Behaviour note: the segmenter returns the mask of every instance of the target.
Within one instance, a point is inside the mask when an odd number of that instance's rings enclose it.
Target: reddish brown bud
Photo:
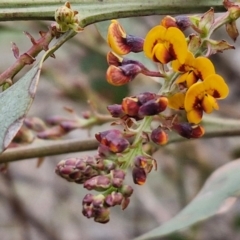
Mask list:
[[[160,25],[164,26],[165,28],[174,27],[178,28],[178,27],[176,23],[176,19],[168,15],[166,16],[161,20]]]
[[[192,124],[187,122],[183,123],[174,123],[172,129],[176,131],[177,133],[183,137],[190,139],[191,138],[200,138],[205,133],[204,128],[199,125]]]
[[[124,113],[132,117],[134,117],[138,115],[139,107],[140,107],[139,104],[138,99],[135,97],[127,97],[122,100],[122,109]]]
[[[110,130],[98,133],[99,134],[95,134],[96,139],[102,144],[108,146],[110,151],[117,153],[123,152],[126,148],[128,148],[130,144],[127,139],[123,138],[121,131],[114,129],[116,130]]]
[[[122,136],[122,132],[120,130],[116,129],[110,129],[112,130],[108,130],[101,132],[95,134],[95,137],[101,144],[108,145],[108,142],[115,138],[123,137]]]
[[[135,64],[129,64],[118,67],[114,66],[115,65],[110,65],[107,70],[106,75],[107,82],[115,86],[121,86],[126,84],[133,80],[136,76],[138,74],[141,72],[141,67]]]
[[[133,182],[136,184],[141,185],[143,185],[146,181],[147,175],[144,169],[142,168],[140,168],[134,167],[132,171]]]
[[[156,98],[156,94],[154,93],[148,92],[145,92],[138,94],[137,97],[139,104],[142,105],[149,101],[150,100],[152,100]]]
[[[177,16],[174,18],[168,15],[169,16],[164,17],[161,21],[161,25],[165,27],[165,28],[174,27],[178,28],[182,31],[183,31],[190,27],[191,25],[191,21],[190,21],[188,16],[183,15],[179,16]]]
[[[136,156],[134,160],[134,166],[138,168],[142,168],[146,171],[145,172],[149,173],[152,169],[155,164],[155,159],[149,157],[143,156]]]
[[[168,99],[165,97],[159,97],[156,99],[150,100],[145,103],[139,108],[138,115],[141,116],[152,116],[158,114],[166,109],[168,103]]]
[[[158,127],[159,128],[154,129],[152,132],[150,137],[153,142],[159,145],[165,145],[168,141],[168,135],[162,128]]]
[[[109,111],[112,116],[113,117],[117,118],[121,118],[124,114],[123,110],[122,109],[122,105],[118,104],[115,104],[107,106],[108,111]]]
[[[130,144],[128,140],[124,138],[115,138],[117,139],[113,139],[112,141],[109,141],[109,148],[112,152],[116,153],[120,153],[127,149],[128,148]]]

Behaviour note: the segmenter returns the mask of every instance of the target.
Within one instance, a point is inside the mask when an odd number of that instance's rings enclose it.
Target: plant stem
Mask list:
[[[80,13],[81,19],[81,27],[86,27],[87,25],[106,20],[117,18],[140,16],[155,15],[198,13],[207,11],[210,7],[214,7],[216,12],[221,12],[226,11],[222,4],[222,0],[200,0],[202,1],[194,0],[189,1],[175,0],[148,0],[150,1],[142,0],[106,0],[102,1],[96,0],[71,0],[72,8]],[[1,0],[0,5],[0,21],[36,20],[54,20],[54,12],[58,7],[64,5],[62,0],[19,0]]]
[[[41,141],[41,144],[36,146],[37,143],[33,145],[12,149],[8,149],[0,155],[0,163],[4,163],[22,160],[25,159],[43,157],[55,155],[93,150],[97,149],[99,143],[95,139],[85,140],[76,140],[64,140],[52,141],[50,144],[49,141]],[[230,120],[210,118],[206,118],[205,123],[203,121],[206,131],[205,135],[201,138],[231,137],[240,136],[240,120]],[[172,143],[184,141],[188,140],[182,137],[181,137],[174,133],[170,135],[168,143]],[[212,129],[212,125],[216,126]]]

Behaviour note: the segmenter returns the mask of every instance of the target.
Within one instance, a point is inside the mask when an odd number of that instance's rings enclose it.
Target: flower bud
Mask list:
[[[119,118],[121,118],[124,114],[123,110],[122,109],[122,105],[118,104],[114,104],[112,105],[108,105],[107,108],[110,113],[112,117]]]
[[[122,132],[120,130],[116,129],[110,129],[112,130],[108,130],[100,132],[95,134],[95,138],[102,144],[108,146],[108,142],[115,138],[123,137],[122,136]]]
[[[134,117],[138,115],[139,108],[140,106],[137,98],[135,97],[127,97],[122,100],[122,109],[124,113],[132,117]]]
[[[92,159],[92,162],[97,160],[90,157],[86,157],[88,158],[71,158],[64,160],[60,161],[57,165],[55,170],[56,174],[70,182],[82,183],[87,179],[91,178],[98,175],[98,168],[97,170],[98,165],[97,164],[93,165],[94,166],[89,165],[90,160]],[[97,167],[96,168],[95,170],[93,166]]]
[[[124,198],[122,201],[122,202],[121,206],[122,210],[126,209],[130,202],[130,198]]]
[[[84,30],[78,25],[79,23],[78,12],[71,9],[70,3],[68,2],[66,2],[64,6],[59,7],[55,12],[55,19],[58,25],[57,26],[58,30],[61,32],[65,32],[69,30],[70,29],[72,29],[77,32]]]
[[[142,168],[144,169],[146,173],[148,173],[152,170],[153,166],[156,168],[156,160],[150,157],[142,156],[136,156],[134,160],[134,166],[138,168]]]
[[[127,198],[131,196],[133,192],[133,188],[131,186],[127,185],[123,185],[119,190],[122,194],[124,198]]]
[[[150,100],[145,103],[139,108],[138,115],[141,116],[151,116],[156,115],[165,110],[167,106],[168,102],[168,99],[165,97],[159,97],[156,99]]]
[[[123,199],[123,195],[119,192],[112,192],[111,194],[107,195],[105,199],[105,203],[109,206],[112,207],[116,205],[121,205]]]
[[[112,170],[114,170],[117,166],[117,164],[111,160],[109,160],[105,159],[103,162],[104,166],[104,170],[107,174],[108,173]]]
[[[47,127],[43,120],[39,118],[35,117],[30,117],[32,118],[28,118],[24,119],[24,123],[26,127],[36,132],[39,132],[45,130]]]
[[[109,208],[105,208],[101,207],[103,208],[97,209],[96,208],[95,213],[94,220],[96,222],[103,223],[107,223],[110,219],[109,214],[110,216],[110,212]]]
[[[166,28],[173,27],[179,28],[182,32],[183,31],[190,27],[191,25],[191,23],[188,17],[188,16],[185,15],[177,16],[174,18],[168,15],[169,16],[167,16],[162,19],[160,24]]]
[[[122,185],[123,181],[125,177],[125,172],[123,170],[119,170],[119,169],[117,170],[112,170],[111,172],[112,182],[112,186],[116,188],[120,188]]]
[[[85,181],[83,187],[89,190],[103,191],[107,189],[111,186],[111,182],[110,177],[109,177],[105,175],[100,175],[93,177]]]
[[[205,133],[204,128],[199,125],[192,124],[192,123],[185,122],[183,123],[174,123],[172,127],[173,130],[177,132],[177,133],[183,137],[190,139],[191,138],[200,138]]]
[[[156,94],[154,93],[148,92],[144,92],[142,93],[141,93],[136,96],[140,105],[142,105],[149,101],[154,99],[156,98]]]
[[[124,138],[121,132],[121,131],[114,129],[116,130],[110,130],[98,133],[99,134],[95,134],[96,139],[102,144],[108,146],[110,151],[115,153],[119,153],[122,152],[129,147],[130,144],[128,140]]]
[[[153,142],[159,145],[165,145],[168,141],[168,135],[162,128],[158,127],[159,128],[154,129],[152,132],[150,137]]]
[[[115,65],[110,65],[107,70],[106,75],[107,82],[115,86],[121,86],[126,84],[132,81],[136,76],[138,74],[141,72],[141,67],[140,67],[136,64],[129,64],[118,67],[114,66]]]
[[[141,185],[143,185],[146,181],[147,174],[146,173],[144,169],[142,168],[140,168],[134,167],[132,171],[133,182],[136,184]]]

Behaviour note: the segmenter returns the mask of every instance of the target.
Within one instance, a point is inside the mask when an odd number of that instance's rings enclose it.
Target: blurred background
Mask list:
[[[127,209],[123,211],[118,207],[112,208],[110,222],[106,224],[95,223],[92,219],[85,218],[82,214],[82,199],[88,192],[79,185],[65,181],[54,173],[56,164],[61,160],[71,156],[76,157],[87,155],[94,155],[97,151],[60,155],[62,156],[47,157],[40,167],[37,167],[37,159],[27,160],[11,163],[7,173],[0,175],[0,240],[110,240],[114,239],[119,240],[131,239],[144,233],[158,226],[172,218],[176,214],[194,198],[210,174],[220,166],[239,157],[240,138],[236,137],[203,139],[172,144],[160,148],[154,155],[158,163],[158,170],[151,172],[144,186],[133,186],[130,171],[126,182],[134,187],[134,193]],[[54,115],[69,116],[64,107],[73,108],[79,115],[89,109],[88,100],[93,101],[100,113],[106,113],[107,104],[121,103],[123,97],[146,91],[156,92],[159,87],[157,83],[146,77],[139,76],[127,86],[119,87],[110,86],[105,79],[105,73],[107,69],[106,55],[109,49],[106,43],[94,26],[90,26],[66,43],[55,53],[56,59],[49,58],[45,63],[34,102],[28,114],[29,117],[35,116],[44,119]],[[240,202],[239,200],[225,213],[211,218],[192,228],[162,239],[177,240],[183,239],[212,240],[240,239]],[[220,110],[214,114],[224,117],[240,119],[240,106],[239,102],[240,86],[239,82],[240,72],[240,39],[235,42],[236,50],[230,50],[212,57],[218,73],[223,76],[230,87],[231,92],[228,98],[220,102]],[[15,61],[11,49],[11,42],[16,43],[20,50],[20,54],[28,50],[31,45],[30,41],[24,36],[23,31],[27,31],[38,39],[38,31],[47,29],[49,22],[7,22],[0,24],[1,37],[0,42],[0,69],[1,73]],[[120,21],[130,34],[144,37],[149,29],[160,22],[160,16],[125,19]],[[66,135],[63,139],[85,139],[92,138],[96,132],[109,128],[109,124],[93,127],[90,131],[78,129]],[[214,34],[215,39],[224,39],[233,44],[223,27]],[[16,76],[14,80],[18,79],[31,67],[29,66]]]

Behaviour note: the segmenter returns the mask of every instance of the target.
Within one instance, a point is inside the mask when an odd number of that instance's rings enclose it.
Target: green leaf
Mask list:
[[[220,168],[214,172],[206,182],[202,189],[189,205],[188,205],[177,215],[166,223],[139,237],[135,240],[158,239],[164,236],[169,235],[177,231],[191,226],[199,222],[212,216],[223,212],[227,210],[235,201],[236,197],[240,195],[240,173],[240,160],[236,160],[225,165]]]
[[[73,0],[71,1],[72,8],[80,13],[81,19],[81,26],[85,27],[90,24],[97,22],[115,18],[120,18],[136,16],[157,15],[175,14],[194,13],[206,12],[210,7],[214,7],[214,11],[226,11],[222,4],[222,0],[193,0],[189,1],[175,0],[133,0],[81,0]],[[62,6],[65,1],[59,0],[11,0],[0,0],[0,21],[13,20],[53,20],[54,12],[58,6]]]
[[[71,38],[77,34],[73,31],[68,31],[59,38],[56,42],[42,57],[38,64],[36,65],[14,84],[9,88],[0,94],[0,153],[4,151],[8,146],[18,131],[21,127],[25,116],[29,109],[33,101],[36,91],[43,63],[47,58],[67,41]]]
[[[34,67],[22,77],[19,81],[9,88],[0,94],[0,152],[4,151],[8,146],[18,131],[21,127],[25,116],[32,102],[35,95],[38,83],[41,70],[41,64]]]

